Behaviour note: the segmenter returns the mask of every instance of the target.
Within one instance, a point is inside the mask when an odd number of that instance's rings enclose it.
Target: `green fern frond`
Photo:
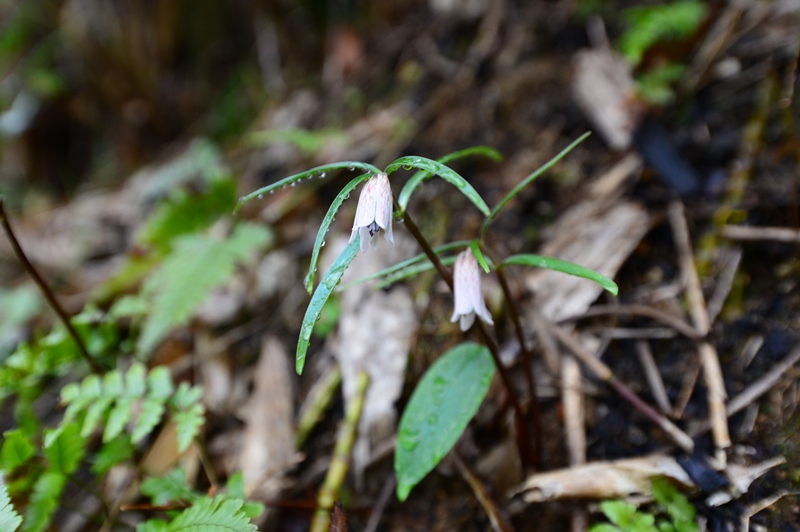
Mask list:
[[[25,517],[23,527],[23,532],[38,532],[46,530],[58,505],[60,496],[66,483],[67,478],[63,473],[56,471],[46,471],[37,480],[28,506],[25,513]]]
[[[151,477],[144,480],[141,485],[141,491],[143,495],[150,497],[153,505],[165,505],[174,502],[194,502],[202,497],[192,490],[186,483],[186,478],[185,473],[181,468],[177,468],[160,477]]]
[[[63,387],[61,396],[62,404],[67,405],[64,423],[61,427],[46,434],[45,444],[58,437],[67,425],[76,427],[83,415],[79,439],[87,438],[94,432],[98,424],[103,424],[103,442],[108,443],[119,437],[128,425],[132,423],[131,443],[137,443],[147,436],[162,420],[168,408],[177,424],[178,444],[181,451],[185,450],[199,431],[204,422],[204,409],[200,403],[202,392],[201,387],[191,387],[185,382],[175,390],[168,368],[156,367],[149,374],[142,364],[136,363],[125,373],[115,369],[101,378],[93,375],[87,377],[80,383],[73,383]],[[134,420],[134,405],[141,403],[138,416]],[[105,469],[111,465],[104,464]]]
[[[18,467],[25,464],[34,453],[34,448],[32,444],[20,429],[16,429],[3,432],[3,443],[0,452],[0,468],[7,473],[11,473]]]
[[[15,510],[8,495],[8,491],[2,476],[0,476],[0,530],[7,532],[15,532],[22,522],[22,518]]]
[[[266,228],[254,224],[240,223],[227,240],[219,240],[207,235],[189,235],[176,240],[173,251],[162,264],[146,281],[143,287],[143,294],[152,301],[152,309],[145,321],[137,347],[139,354],[149,353],[164,337],[172,329],[188,322],[199,305],[207,299],[213,289],[225,283],[234,272],[237,265],[244,263],[254,251],[262,248],[271,240],[271,234]]]
[[[205,498],[199,501],[195,505],[181,513],[178,517],[171,522],[166,529],[169,532],[250,532],[258,530],[242,510],[244,503],[241,499],[232,499],[225,496],[218,496],[213,499]]]

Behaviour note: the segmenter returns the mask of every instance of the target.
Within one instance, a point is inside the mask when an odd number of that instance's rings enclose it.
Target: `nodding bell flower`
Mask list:
[[[451,318],[451,322],[460,321],[460,327],[462,331],[466,331],[472,326],[476,314],[487,324],[493,325],[493,320],[486,306],[481,290],[481,283],[479,267],[476,259],[471,249],[466,249],[458,255],[454,269],[454,312]]]
[[[361,192],[358,203],[351,235],[349,242],[353,241],[357,234],[361,235],[360,247],[362,252],[366,251],[368,241],[373,249],[377,249],[376,238],[381,229],[385,230],[384,235],[387,242],[394,246],[392,230],[392,194],[387,174],[382,172],[370,178],[364,186]]]

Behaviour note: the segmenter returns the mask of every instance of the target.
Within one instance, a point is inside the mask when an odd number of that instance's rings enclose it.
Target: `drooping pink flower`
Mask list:
[[[373,249],[377,249],[376,237],[382,228],[384,232],[384,236],[387,242],[394,246],[392,230],[392,194],[387,174],[380,173],[368,179],[361,192],[358,203],[351,235],[350,242],[354,240],[357,234],[361,235],[360,247],[362,252],[366,251],[368,241]]]
[[[466,249],[459,254],[456,260],[454,271],[454,312],[451,318],[451,322],[459,321],[461,330],[466,331],[472,326],[476,314],[487,324],[493,325],[493,320],[486,306],[481,290],[481,283],[479,267],[476,259],[471,249]]]

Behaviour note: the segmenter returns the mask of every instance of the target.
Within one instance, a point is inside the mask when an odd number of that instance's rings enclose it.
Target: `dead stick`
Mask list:
[[[694,451],[694,443],[690,436],[684,432],[669,420],[643,401],[637,394],[616,378],[608,366],[585,350],[573,336],[557,326],[553,326],[554,333],[563,344],[582,362],[589,367],[596,376],[610,385],[615,391],[655,424],[664,430],[681,448],[690,453]]]
[[[726,411],[726,415],[730,417],[741,411],[763,395],[772,388],[783,375],[792,367],[800,361],[800,345],[798,345],[783,359],[774,365],[770,370],[740,393],[729,401]],[[705,422],[694,427],[689,433],[695,436],[703,433],[711,428],[709,422]]]
[[[23,265],[26,270],[36,283],[44,295],[50,305],[59,317],[76,344],[81,357],[85,360],[94,374],[102,374],[103,372],[101,368],[89,353],[84,343],[72,324],[69,316],[56,299],[52,291],[29,260],[20,245],[11,227],[4,209],[4,198],[0,195],[0,220],[17,257]]]
[[[492,529],[496,532],[512,532],[513,528],[490,495],[483,482],[477,475],[464,461],[455,449],[450,454],[460,473],[470,487],[489,518]]]
[[[349,469],[351,452],[356,438],[359,423],[370,378],[366,372],[362,371],[357,375],[355,393],[346,411],[345,418],[338,433],[329,469],[318,495],[317,506],[310,529],[311,532],[327,532],[330,522],[330,513]]]
[[[674,199],[669,205],[669,218],[680,260],[680,266],[686,282],[686,292],[692,321],[696,329],[703,335],[707,335],[711,326],[697,270],[695,266],[689,233],[682,202]],[[731,446],[731,442],[725,409],[726,392],[721,368],[716,350],[710,342],[702,341],[697,347],[707,389],[710,420],[714,442],[719,452],[716,457],[722,466],[725,462],[724,450]]]

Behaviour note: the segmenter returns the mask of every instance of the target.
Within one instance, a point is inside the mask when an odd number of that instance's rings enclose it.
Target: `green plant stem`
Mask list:
[[[359,423],[369,382],[369,375],[362,370],[357,376],[355,393],[347,409],[344,421],[339,430],[330,465],[317,499],[317,507],[310,528],[310,532],[327,532],[330,524],[330,513],[349,469],[351,452],[356,438]]]
[[[531,410],[533,418],[535,448],[534,453],[537,468],[541,468],[543,443],[542,440],[542,429],[541,412],[535,379],[532,370],[533,357],[527,346],[521,321],[506,277],[503,269],[498,267],[495,271],[506,299],[508,311],[511,317],[523,357],[525,375],[529,389],[530,397]],[[489,258],[496,264],[498,264],[493,257]]]
[[[50,305],[56,313],[77,345],[79,353],[90,367],[92,372],[96,374],[102,374],[103,371],[99,365],[89,353],[83,341],[72,324],[69,316],[57,300],[52,291],[29,260],[20,245],[10,224],[4,208],[4,198],[0,195],[0,220],[15,253],[27,272],[33,279],[40,289]]]
[[[302,411],[297,426],[295,439],[297,448],[301,448],[304,444],[314,428],[322,418],[324,414],[334,399],[335,393],[342,381],[341,369],[339,365],[335,364],[327,370],[318,383],[314,385],[309,394],[308,402],[309,406]]]
[[[483,324],[480,320],[476,320],[475,325],[485,345],[489,348],[515,414],[518,428],[522,433],[518,435],[517,441],[520,457],[527,465],[535,462],[528,447],[531,441],[522,407],[512,385],[510,377],[501,360],[497,343],[491,338]],[[442,278],[453,292],[453,279],[448,269],[444,266],[407,211],[402,211],[402,218],[405,226],[419,244]]]

